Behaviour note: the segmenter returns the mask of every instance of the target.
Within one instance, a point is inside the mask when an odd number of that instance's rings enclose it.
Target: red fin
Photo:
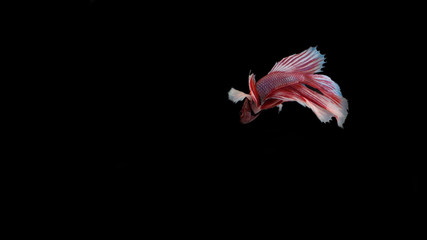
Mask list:
[[[310,47],[310,48],[298,54],[292,55],[283,59],[279,62],[277,62],[269,73],[276,72],[299,72],[312,74],[315,73],[320,72],[324,62],[325,57],[314,47]]]
[[[348,104],[346,99],[341,96],[336,95],[332,98],[330,94],[323,95],[316,92],[302,85],[300,85],[296,88],[301,95],[302,95],[305,100],[307,106],[311,108],[318,118],[323,122],[328,122],[333,115],[336,119],[339,127],[343,128],[343,124],[347,116],[348,112]]]
[[[310,108],[314,112],[321,122],[328,122],[334,116],[337,120],[338,126],[342,127],[348,113],[348,104],[346,99],[341,96],[336,95],[336,99],[331,98],[331,96],[327,94],[327,95],[320,94],[314,91],[307,87],[303,84],[297,84],[275,91],[269,98],[287,101],[291,100],[296,101],[302,105]]]
[[[260,102],[259,100],[259,96],[258,92],[256,88],[255,80],[255,76],[256,75],[252,74],[250,75],[249,76],[249,82],[250,94],[253,100],[258,107]]]
[[[321,92],[329,97],[335,101],[339,103],[342,96],[340,89],[340,87],[332,80],[328,76],[319,74],[314,74],[309,77],[313,80],[307,83],[313,87],[318,88]]]

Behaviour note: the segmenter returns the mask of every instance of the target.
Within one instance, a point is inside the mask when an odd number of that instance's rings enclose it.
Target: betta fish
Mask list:
[[[229,99],[235,103],[244,100],[240,115],[240,122],[244,124],[249,123],[258,117],[262,110],[278,107],[280,112],[284,102],[295,101],[302,105],[311,109],[321,122],[328,122],[335,116],[338,126],[342,128],[347,115],[348,105],[347,101],[342,95],[339,86],[326,75],[318,74],[321,70],[325,61],[325,57],[315,48],[312,47],[300,53],[289,56],[276,63],[268,74],[256,82],[254,73],[249,75],[249,94],[237,90],[233,88],[228,92]]]

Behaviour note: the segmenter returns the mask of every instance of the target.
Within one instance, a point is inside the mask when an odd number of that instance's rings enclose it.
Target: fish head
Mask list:
[[[240,121],[242,124],[246,124],[249,123],[258,117],[260,111],[256,106],[256,105],[253,101],[246,98],[240,112]],[[255,108],[255,112],[254,110]]]

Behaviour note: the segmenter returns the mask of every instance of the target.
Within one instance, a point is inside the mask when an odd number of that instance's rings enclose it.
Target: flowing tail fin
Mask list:
[[[346,118],[348,114],[348,104],[347,100],[343,97],[339,87],[335,82],[331,80],[328,76],[319,74],[313,74],[310,81],[306,84],[318,90],[321,93],[312,90],[308,87],[302,90],[309,98],[313,100],[314,105],[310,103],[308,105],[316,114],[321,121],[323,119],[329,121],[332,115],[337,119],[338,126],[342,128]]]
[[[329,78],[328,76],[315,74],[317,75],[311,75],[309,81],[284,88],[277,91],[270,97],[272,98],[287,101],[292,100],[296,101],[302,105],[310,108],[314,112],[321,122],[326,122],[330,121],[332,117],[336,118],[339,127],[343,128],[343,123],[344,123],[348,113],[348,102],[342,95],[338,85]]]

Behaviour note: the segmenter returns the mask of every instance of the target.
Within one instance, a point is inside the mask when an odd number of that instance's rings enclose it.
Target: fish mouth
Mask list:
[[[258,117],[261,111],[260,111],[256,113],[254,111],[252,103],[247,99],[246,99],[243,107],[240,113],[240,122],[244,124],[250,123],[252,121]]]
[[[257,113],[254,112],[252,108],[252,107],[249,106],[250,112],[250,117],[249,114],[247,118],[242,118],[240,122],[244,124],[247,124],[251,122],[257,118],[261,111]]]

